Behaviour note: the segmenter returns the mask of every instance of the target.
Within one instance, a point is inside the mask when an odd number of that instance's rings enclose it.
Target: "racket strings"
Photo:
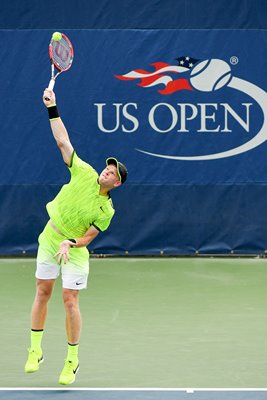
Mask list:
[[[63,36],[60,41],[56,41],[52,40],[51,44],[52,54],[52,58],[53,62],[58,69],[63,71],[69,68],[72,62],[72,51],[69,43]]]

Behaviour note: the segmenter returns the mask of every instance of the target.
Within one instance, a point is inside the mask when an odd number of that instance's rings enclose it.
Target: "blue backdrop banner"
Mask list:
[[[267,248],[267,227],[265,214],[267,174],[266,164],[267,136],[266,52],[267,30],[83,30],[64,30],[74,45],[74,60],[72,68],[58,77],[55,87],[58,107],[76,152],[99,172],[104,168],[106,157],[115,156],[127,165],[129,172],[128,182],[112,194],[116,213],[109,230],[92,243],[90,250],[97,253],[130,254],[261,253]],[[0,172],[0,216],[2,223],[0,247],[0,254],[35,254],[37,246],[37,238],[47,218],[45,205],[70,178],[51,133],[46,110],[42,102],[42,93],[50,79],[50,66],[47,50],[52,30],[0,30],[2,61],[0,66],[2,102],[0,111],[2,142],[0,150],[2,165]]]

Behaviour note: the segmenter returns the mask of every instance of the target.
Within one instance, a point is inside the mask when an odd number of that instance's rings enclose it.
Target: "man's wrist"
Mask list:
[[[73,243],[69,246],[72,247],[70,248],[77,247],[77,241],[74,239],[69,239],[67,240]]]
[[[58,110],[56,104],[52,104],[54,105],[51,105],[47,107],[49,119],[51,122],[51,120],[55,120],[60,118],[59,115]]]

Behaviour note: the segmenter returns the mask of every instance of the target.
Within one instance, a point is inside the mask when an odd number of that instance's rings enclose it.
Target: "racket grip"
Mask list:
[[[53,79],[51,79],[49,83],[48,88],[49,90],[53,90],[55,84],[55,80]],[[50,99],[46,97],[45,100],[47,101],[51,100]]]
[[[49,90],[53,90],[55,84],[55,80],[53,79],[51,79],[49,83],[48,88]]]

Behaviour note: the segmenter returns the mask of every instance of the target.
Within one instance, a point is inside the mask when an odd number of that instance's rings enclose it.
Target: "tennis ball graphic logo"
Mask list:
[[[196,65],[192,70],[190,76],[190,82],[194,89],[205,92],[209,92],[217,90],[228,84],[232,78],[230,66],[225,61],[218,59],[212,59],[210,60],[205,60]]]

